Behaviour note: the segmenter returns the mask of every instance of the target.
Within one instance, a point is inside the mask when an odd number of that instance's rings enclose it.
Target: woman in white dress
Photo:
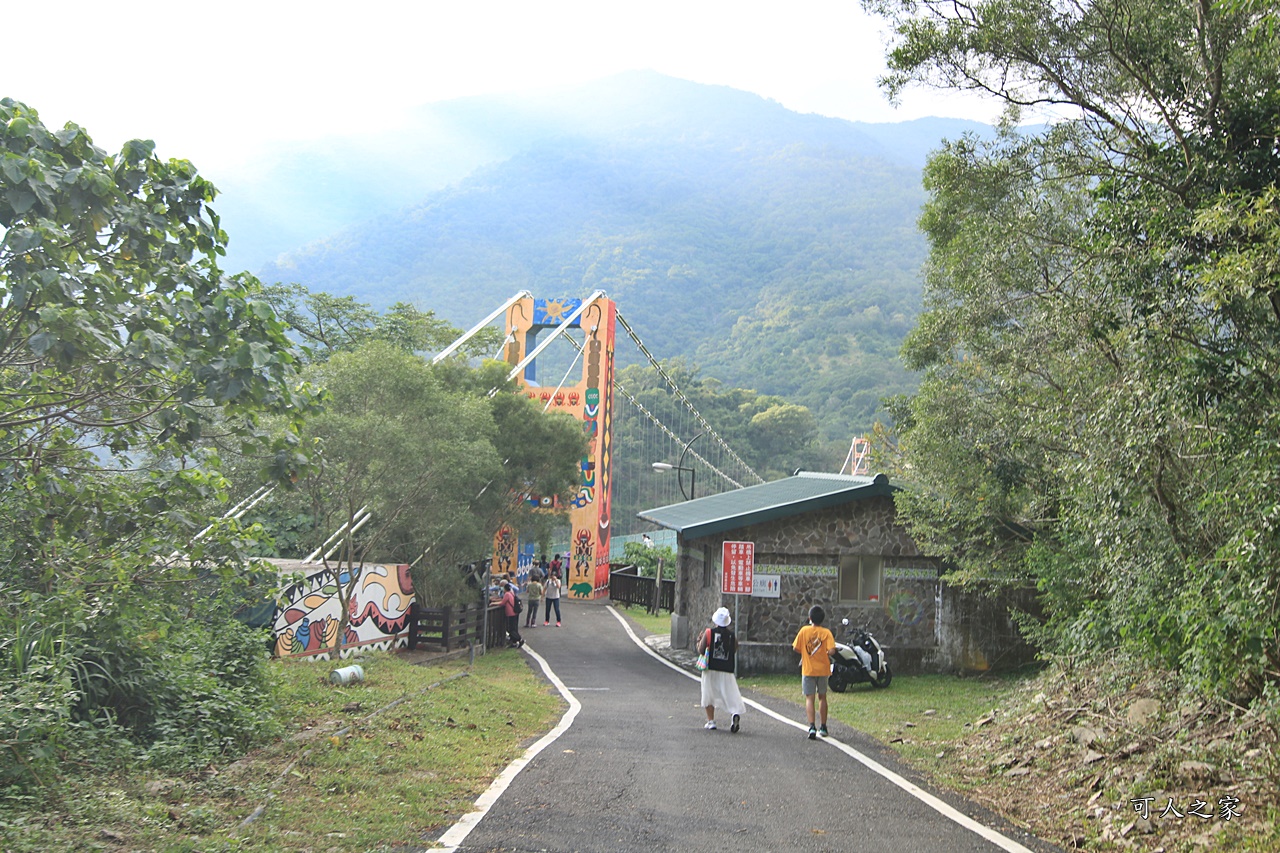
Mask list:
[[[701,631],[697,643],[698,654],[709,649],[707,668],[701,672],[701,703],[706,713],[705,729],[714,731],[717,727],[714,718],[715,710],[718,706],[731,715],[731,732],[737,733],[740,727],[740,718],[745,708],[736,680],[735,670],[736,652],[736,638],[729,626],[732,621],[728,608],[720,607],[712,616],[713,627]]]

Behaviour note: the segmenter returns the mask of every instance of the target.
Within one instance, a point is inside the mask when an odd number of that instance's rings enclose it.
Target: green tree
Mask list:
[[[486,554],[500,525],[529,523],[534,516],[525,497],[531,493],[568,497],[586,443],[580,425],[565,415],[545,415],[505,380],[504,366],[494,361],[473,369],[457,358],[434,366],[388,341],[373,340],[313,365],[308,373],[330,396],[324,413],[309,418],[303,437],[315,442],[321,465],[299,485],[310,504],[316,546],[334,530],[344,533],[328,547],[336,556],[322,562],[336,584],[342,613],[338,638],[344,636],[349,602],[357,588],[361,565],[377,559],[410,564],[417,596],[425,603],[457,601],[463,576],[457,568]]]
[[[1011,111],[1050,104],[1068,117],[1032,137],[1008,131],[990,145],[957,140],[931,161],[925,181],[931,196],[922,224],[931,241],[925,312],[903,351],[910,365],[926,372],[920,394],[897,403],[896,467],[918,487],[902,501],[904,516],[922,539],[961,561],[970,577],[1036,578],[1050,615],[1041,641],[1058,650],[1123,647],[1179,668],[1212,690],[1247,697],[1264,692],[1280,670],[1280,553],[1274,500],[1280,456],[1274,441],[1280,398],[1280,283],[1274,271],[1280,114],[1280,52],[1270,14],[1247,3],[1164,4],[1150,0],[1109,0],[1062,7],[1019,0],[990,0],[974,4],[869,0],[863,4],[890,19],[898,38],[890,52],[889,92],[914,83],[990,92]]]
[[[503,464],[499,475],[470,497],[469,527],[457,526],[428,543],[434,561],[456,564],[473,561],[490,553],[494,536],[503,525],[510,524],[522,531],[526,538],[545,543],[554,527],[564,522],[568,512],[539,509],[529,502],[531,496],[556,497],[560,507],[567,507],[581,479],[580,461],[587,452],[588,440],[580,420],[565,412],[543,412],[543,406],[521,393],[517,382],[506,378],[511,365],[489,359],[473,370],[456,358],[437,364],[437,370],[448,385],[487,401],[495,427],[494,447]]]
[[[808,408],[787,403],[773,404],[750,418],[749,429],[753,448],[770,461],[768,471],[780,471],[788,475],[797,467],[803,467],[811,462],[814,455],[812,451],[817,434],[816,420]]]
[[[407,303],[397,302],[381,314],[350,296],[336,296],[322,292],[310,292],[300,284],[272,284],[264,288],[264,296],[295,335],[305,343],[313,360],[324,360],[335,352],[350,350],[370,341],[381,340],[410,352],[439,351],[458,338],[460,332],[450,324],[438,318],[430,311],[421,311]],[[496,329],[484,329],[472,339],[463,353],[477,355],[493,351],[501,340]]]
[[[249,281],[228,281],[216,266],[226,238],[209,206],[216,192],[188,161],[156,159],[151,142],[131,140],[114,156],[98,148],[80,126],[46,129],[35,110],[6,98],[0,102],[0,512],[0,741],[36,779],[55,753],[75,746],[67,736],[71,723],[122,731],[159,761],[199,763],[213,753],[247,744],[266,704],[253,668],[263,653],[258,638],[246,643],[216,596],[196,599],[189,584],[203,573],[215,573],[228,583],[246,569],[253,532],[216,516],[227,486],[217,453],[199,440],[217,437],[265,460],[260,477],[288,480],[308,465],[296,442],[297,428],[317,396],[298,380],[296,355],[278,318]],[[275,415],[286,427],[270,433],[259,420]]]
[[[335,582],[340,606],[339,645],[345,633],[350,601],[359,583],[362,564],[377,560],[409,563],[419,555],[423,546],[451,528],[466,524],[470,498],[487,482],[501,475],[501,460],[493,446],[495,429],[489,407],[482,397],[448,388],[422,359],[384,341],[373,341],[314,365],[308,373],[330,396],[324,412],[309,419],[303,437],[315,442],[320,466],[299,484],[310,503],[317,540],[341,530],[334,560],[322,554],[324,566]],[[365,513],[369,521],[357,527]]]
[[[636,566],[640,576],[675,579],[675,550],[668,546],[659,546],[642,542],[628,541],[624,547],[624,558],[627,563]]]

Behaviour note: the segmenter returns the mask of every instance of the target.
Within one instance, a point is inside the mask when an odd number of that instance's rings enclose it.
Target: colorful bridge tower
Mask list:
[[[512,365],[524,394],[547,408],[569,412],[581,421],[590,444],[581,464],[581,479],[569,506],[570,550],[565,556],[564,592],[570,597],[593,598],[604,593],[609,584],[613,394],[616,306],[599,291],[584,299],[538,299],[526,294],[506,307],[507,342],[503,359]],[[544,386],[537,382],[536,355],[560,334],[583,340],[582,377],[572,384]],[[514,571],[517,532],[504,528],[495,542],[494,572]],[[551,332],[542,343],[538,343],[539,335]]]

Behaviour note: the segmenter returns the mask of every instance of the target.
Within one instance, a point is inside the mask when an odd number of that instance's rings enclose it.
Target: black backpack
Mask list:
[[[708,669],[717,671],[734,672],[734,653],[736,649],[736,637],[728,629],[720,628],[708,629],[709,640]]]
[[[523,607],[522,601],[513,589],[512,591],[514,604],[514,612],[518,615],[522,613]]]

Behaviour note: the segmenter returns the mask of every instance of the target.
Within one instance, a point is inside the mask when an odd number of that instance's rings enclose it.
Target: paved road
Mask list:
[[[974,814],[985,823],[996,820],[957,798],[922,792],[937,808],[903,790],[921,783],[917,778],[897,785],[840,748],[840,743],[909,778],[908,773],[872,741],[837,723],[831,727],[832,741],[812,741],[785,720],[803,720],[802,708],[749,693],[745,696],[784,717],[782,721],[749,706],[738,734],[729,733],[726,719],[718,731],[704,731],[698,684],[639,646],[611,607],[569,602],[564,628],[544,627],[524,631],[531,664],[541,673],[541,659],[580,705],[562,733],[519,769],[482,818],[475,814],[441,839],[457,851],[803,851],[979,851],[1055,849],[1007,828],[988,838],[942,814],[952,808],[961,821]]]

